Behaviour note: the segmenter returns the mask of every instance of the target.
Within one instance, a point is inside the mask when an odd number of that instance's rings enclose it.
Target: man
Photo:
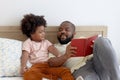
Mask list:
[[[69,57],[75,53],[74,49],[76,48],[69,45],[68,45],[69,43],[73,38],[75,34],[75,25],[72,23],[68,21],[63,21],[65,22],[62,22],[59,28],[57,35],[58,41],[61,43],[54,45],[64,54],[60,57],[55,58],[55,57],[49,59],[49,64],[52,66],[59,66],[63,65],[70,68],[72,73],[76,80],[120,80],[119,75],[120,75],[119,68],[116,56],[116,54],[110,42],[107,38],[100,37],[95,40],[93,50],[93,54],[92,58],[91,55],[84,57]]]

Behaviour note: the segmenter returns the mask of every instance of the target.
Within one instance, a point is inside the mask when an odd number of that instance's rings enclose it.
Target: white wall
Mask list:
[[[23,17],[24,13],[25,14],[31,13],[39,15],[44,15],[47,21],[48,25],[59,25],[62,21],[67,20],[71,21],[76,25],[107,25],[108,27],[108,36],[112,43],[114,47],[116,52],[117,52],[117,55],[120,55],[120,36],[117,34],[120,34],[119,29],[120,31],[119,25],[120,27],[120,0],[0,0],[0,26],[10,26],[8,25],[15,26],[20,25],[20,21]],[[120,62],[120,57],[119,60]]]

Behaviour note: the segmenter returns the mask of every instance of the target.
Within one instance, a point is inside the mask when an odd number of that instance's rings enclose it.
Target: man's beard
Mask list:
[[[64,40],[61,40],[61,38],[57,36],[57,38],[61,45],[62,44],[66,44],[70,42],[73,38],[73,35],[69,37]]]

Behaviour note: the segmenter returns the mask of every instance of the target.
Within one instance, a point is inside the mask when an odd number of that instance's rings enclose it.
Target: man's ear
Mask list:
[[[76,35],[76,32],[74,32],[73,35]]]

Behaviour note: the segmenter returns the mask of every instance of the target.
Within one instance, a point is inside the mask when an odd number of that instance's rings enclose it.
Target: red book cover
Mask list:
[[[71,46],[77,47],[76,53],[77,52],[75,55],[76,57],[79,56],[87,56],[91,54],[92,54],[93,50],[94,49],[90,46],[92,46],[94,42],[93,42],[98,36],[99,35],[96,35],[86,38],[72,39],[71,44]]]

